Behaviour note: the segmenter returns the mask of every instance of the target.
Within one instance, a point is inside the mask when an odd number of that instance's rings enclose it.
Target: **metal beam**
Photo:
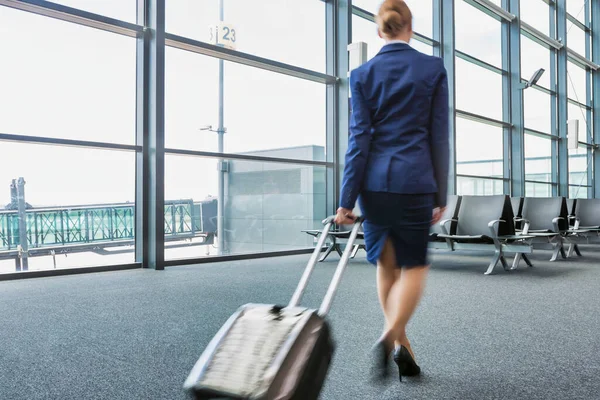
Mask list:
[[[521,30],[518,19],[512,22],[504,22],[502,27],[503,37],[503,62],[503,69],[508,70],[509,74],[503,77],[503,96],[504,102],[503,106],[504,120],[511,122],[511,127],[504,129],[505,134],[504,141],[505,147],[504,151],[505,157],[505,177],[510,178],[510,191],[505,192],[513,196],[525,196],[525,179],[526,175],[525,166],[524,121],[524,89],[521,83]],[[517,17],[519,16],[519,0],[504,0],[503,3],[507,9]]]
[[[567,93],[567,83],[568,79],[567,74],[567,37],[566,0],[558,0],[556,5],[557,9],[557,33],[558,39],[566,46],[557,51],[557,83],[558,81],[557,93],[558,97],[557,102],[557,129],[560,140],[558,142],[558,195],[561,196],[569,197],[569,182],[568,155],[567,130],[568,106]]]
[[[454,1],[440,0],[433,0],[433,28],[434,40],[441,45],[434,47],[434,55],[442,58],[447,72],[449,95],[449,145],[450,149],[449,166],[449,171],[448,194],[457,194],[456,157],[456,119],[457,115],[456,104],[456,83],[455,60],[456,56],[455,35],[455,12]]]
[[[489,0],[463,0],[479,9],[483,9],[488,11],[492,14],[501,19],[510,22],[516,19],[516,15],[506,11],[505,9],[497,5]]]
[[[141,261],[143,267],[159,270],[164,269],[164,250],[165,246],[164,229],[164,164],[165,158],[164,135],[165,27],[165,0],[138,0],[138,21],[143,20],[147,30],[142,43],[138,43],[138,66],[137,99],[138,113],[136,139],[138,145],[143,145],[143,154],[137,158],[136,191],[136,260]]]
[[[332,0],[327,2],[326,9],[327,26],[326,24],[327,74],[339,77],[335,85],[329,85],[327,89],[327,142],[326,161],[335,167],[327,168],[327,196],[326,205],[328,213],[333,213],[339,205],[339,199],[346,152],[348,144],[349,120],[350,112],[348,70],[349,66],[348,45],[351,41],[351,21],[352,11],[347,0]]]
[[[532,26],[521,20],[520,23],[522,32],[533,40],[535,40],[555,49],[559,50],[563,47],[562,43],[550,37],[538,30]]]
[[[331,84],[335,83],[339,79],[334,76],[324,74],[299,67],[248,54],[222,47],[180,36],[172,34],[166,34],[165,39],[165,44],[170,47],[176,48],[187,51],[249,66],[287,75],[320,83]]]
[[[13,8],[52,18],[106,31],[131,37],[140,37],[143,31],[143,26],[133,24],[116,19],[70,7],[43,0],[0,0],[0,6],[4,5]]]
[[[600,65],[593,62],[587,59],[587,58],[571,49],[568,49],[567,52],[569,60],[580,65],[581,66],[585,68],[589,68],[595,71],[599,69]]]
[[[456,109],[456,116],[473,121],[483,123],[494,126],[499,127],[504,127],[509,128],[513,126],[509,122],[505,122],[501,121],[491,118],[472,113],[464,110]]]
[[[550,48],[550,79],[552,92],[551,97],[551,135],[558,137],[558,108],[557,63],[557,52],[562,49],[562,45],[560,49]],[[558,196],[559,185],[558,183],[559,179],[558,162],[558,140],[552,142],[551,149],[551,179],[553,183],[552,190],[552,196]],[[548,13],[548,17],[551,36],[556,34],[556,5],[553,1],[551,5],[549,2]],[[558,37],[552,39],[556,40]]]
[[[593,122],[591,125],[593,128],[592,137],[592,141],[596,146],[600,146],[600,70],[594,70],[591,75],[592,84],[591,87],[592,92]],[[600,64],[600,2],[594,0],[591,5],[591,15],[590,17],[592,29],[591,33],[592,37],[592,49],[593,61]],[[593,164],[593,173],[592,180],[593,192],[590,197],[596,198],[600,198],[600,181],[598,171],[600,167],[600,151],[596,148],[592,150]]]
[[[332,167],[334,166],[333,162],[327,161],[306,160],[300,159],[281,158],[275,157],[259,156],[231,153],[210,152],[191,150],[179,149],[165,148],[165,154],[196,157],[213,158],[232,160],[243,160],[261,162],[283,163],[288,164]]]
[[[0,141],[17,142],[34,144],[67,146],[76,147],[111,150],[124,151],[141,151],[142,147],[140,146],[111,143],[79,140],[54,138],[33,136],[13,134],[4,133],[0,133]]]
[[[477,58],[463,52],[456,50],[455,52],[457,57],[493,72],[500,74],[504,74],[505,70],[496,66],[495,66]]]

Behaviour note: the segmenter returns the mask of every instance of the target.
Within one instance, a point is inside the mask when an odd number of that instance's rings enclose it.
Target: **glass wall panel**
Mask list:
[[[137,15],[137,0],[52,0],[52,2],[94,13],[121,20],[132,23],[136,23]]]
[[[580,186],[582,187],[574,186],[569,186],[569,198],[577,199],[578,198],[587,199],[585,198],[590,198],[590,192],[591,188],[586,186]]]
[[[543,68],[545,72],[537,83],[538,85],[546,88],[552,90],[551,84],[551,52],[548,48],[543,46],[523,35],[521,35],[521,75],[524,80],[529,80],[538,69]]]
[[[457,176],[457,195],[493,195],[504,194],[503,186],[504,182],[501,180]]]
[[[526,180],[530,180],[544,182],[552,182],[552,171],[555,164],[552,157],[552,147],[555,145],[552,139],[540,137],[535,135],[525,134],[524,140],[525,160],[525,166]]]
[[[521,20],[527,23],[547,35],[552,37],[550,30],[550,9],[548,4],[543,0],[522,0],[520,3],[520,12]]]
[[[503,112],[502,107],[502,75],[491,71],[459,58],[456,58],[455,70],[456,72],[456,101],[458,109],[500,120],[502,120]]]
[[[0,132],[13,134],[130,144],[135,144],[136,124],[136,39],[5,7],[0,5],[0,36],[11,40],[0,40],[0,52],[3,56],[0,66]]]
[[[2,142],[0,162],[0,204],[7,209],[0,211],[0,273],[15,272],[14,252],[27,241],[29,252],[29,271],[129,263],[135,261],[133,251],[135,207],[135,169],[136,153],[130,152],[101,150],[10,142]],[[11,195],[11,183],[20,178],[24,179],[24,200],[26,207],[25,239],[21,237],[19,229],[19,216],[16,201]],[[42,255],[33,257],[33,253],[41,251]],[[52,249],[56,252],[55,258],[49,253]]]
[[[312,237],[301,231],[309,229],[322,229],[321,221],[326,217],[326,167],[317,166],[236,160],[228,160],[229,170],[225,176],[224,199],[224,244],[223,255],[241,254],[309,248],[314,245]],[[169,242],[169,234],[165,234],[166,259],[175,259],[199,257],[219,254],[215,233],[217,228],[218,175],[216,159],[166,155],[165,198],[172,201],[186,202],[185,206],[166,215],[167,232],[171,231],[180,232],[171,236],[187,239],[186,246],[176,242]],[[190,175],[198,178],[189,179]]]
[[[405,0],[406,3],[410,8],[413,15],[413,31],[414,31],[428,37],[433,37],[433,0]],[[352,0],[353,5],[368,11],[376,15],[383,0]]]
[[[326,21],[325,2],[318,0],[308,0],[301,3],[295,0],[223,0],[224,10],[224,28],[220,36],[224,43],[235,45],[236,50],[325,73],[326,65],[326,48],[325,25]],[[211,42],[211,28],[219,24],[219,2],[215,0],[181,0],[177,1],[166,1],[166,32],[205,42]]]
[[[230,153],[258,154],[265,156],[317,160],[325,160],[326,128],[326,85],[225,61],[224,66],[224,151]],[[173,48],[166,49],[165,91],[165,135],[166,147],[216,152],[218,148],[218,69],[219,60]]]
[[[568,47],[583,56],[586,56],[586,43],[587,39],[584,31],[577,26],[573,25],[568,28],[567,39],[567,43]]]
[[[587,157],[589,151],[587,147],[581,146],[575,150],[573,149],[569,150],[569,162],[568,166],[569,170],[569,185],[574,186],[588,186],[588,171],[591,171],[591,159]]]
[[[552,111],[551,105],[553,97],[535,88],[530,88],[524,91],[524,115],[525,127],[528,128],[550,134],[551,133]]]
[[[455,23],[456,49],[487,62],[498,67],[502,67],[501,26],[501,22],[474,7],[462,0],[455,1]]]
[[[503,177],[503,132],[502,128],[461,118],[456,118],[456,144],[457,174],[461,175],[473,175],[491,177]]]
[[[584,104],[587,104],[586,89],[587,82],[586,81],[586,70],[571,62],[568,62],[568,75],[567,79],[568,85],[568,96],[572,99]]]
[[[525,196],[530,197],[552,197],[552,184],[546,184],[530,182],[525,182]]]
[[[569,0],[566,2],[567,6],[567,12],[577,19],[583,23],[585,23],[585,7],[589,7],[590,0]],[[569,29],[572,23],[568,21],[568,27]]]
[[[579,141],[583,142],[587,142],[588,133],[587,112],[586,108],[580,105],[573,104],[569,102],[568,105],[568,119],[570,120],[574,119],[579,120]]]

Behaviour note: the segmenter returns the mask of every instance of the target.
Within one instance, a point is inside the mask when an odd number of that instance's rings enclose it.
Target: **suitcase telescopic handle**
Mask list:
[[[355,221],[346,247],[339,262],[330,285],[319,310],[319,315],[325,316],[328,312],[340,282],[343,273],[348,263],[352,249],[361,225],[363,221],[363,217],[358,217]],[[299,283],[289,303],[288,307],[294,307],[298,305],[303,295],[316,264],[325,242],[333,224],[335,216],[331,216],[322,221],[325,226],[319,237],[315,249],[310,258]]]

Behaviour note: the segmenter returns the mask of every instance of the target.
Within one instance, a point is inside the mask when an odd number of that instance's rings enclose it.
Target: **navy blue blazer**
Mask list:
[[[350,133],[339,206],[352,210],[361,191],[386,192],[404,194],[422,194],[435,193],[435,206],[442,207],[446,205],[449,160],[449,110],[447,74],[441,58],[423,54],[404,43],[386,44],[374,58],[350,73],[351,105]]]

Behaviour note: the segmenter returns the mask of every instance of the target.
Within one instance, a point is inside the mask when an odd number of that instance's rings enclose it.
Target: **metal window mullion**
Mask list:
[[[503,105],[504,121],[510,121],[511,126],[504,129],[505,134],[504,139],[505,147],[504,151],[505,177],[510,178],[509,185],[504,191],[512,196],[525,196],[525,171],[524,120],[524,111],[523,90],[521,86],[521,67],[520,63],[521,35],[521,30],[519,22],[519,0],[503,0],[503,5],[517,18],[510,22],[504,22],[502,27],[503,33],[503,55],[503,69],[508,71],[508,75],[503,76]]]
[[[585,28],[586,47],[585,52],[586,58],[593,61],[592,42],[591,44],[592,36],[591,29],[587,28],[592,26],[591,22],[591,8],[588,3],[585,8]],[[594,180],[594,150],[588,148],[587,153],[587,161],[586,165],[588,166],[587,180],[588,190],[588,198],[592,198],[594,192],[593,188]],[[594,69],[586,69],[586,105],[591,106],[592,104],[593,79]],[[593,126],[594,122],[593,117],[593,111],[591,107],[586,109],[587,132],[586,133],[587,143],[593,143]]]
[[[448,194],[457,194],[457,185],[456,164],[457,160],[456,151],[456,119],[457,115],[456,104],[456,78],[455,69],[456,57],[455,34],[455,12],[454,1],[438,0],[433,0],[433,26],[434,40],[440,45],[434,47],[434,55],[438,56],[442,58],[447,72],[449,96],[449,146],[450,150],[449,163],[449,171]]]
[[[159,270],[164,269],[164,163],[165,157],[164,134],[164,82],[165,60],[165,0],[138,0],[138,21],[145,25],[145,34],[142,42],[138,42],[137,67],[137,116],[136,143],[143,146],[142,153],[137,155],[136,163],[136,261],[141,262],[143,267]]]
[[[592,139],[591,143],[595,143],[595,147],[592,151],[592,180],[592,192],[590,197],[595,198],[600,197],[600,180],[597,172],[600,167],[600,151],[597,150],[600,143],[600,71],[591,71],[591,83],[590,87],[592,91],[592,97],[591,104],[593,108],[592,119]],[[591,10],[590,21],[592,41],[591,40],[592,60],[596,63],[600,63],[600,3],[594,0],[591,5]]]
[[[557,115],[557,100],[558,96],[557,91],[557,52],[558,48],[552,48],[550,51],[550,79],[552,91],[551,98],[551,135],[558,138]],[[558,140],[554,140],[551,146],[551,179],[553,184],[552,187],[552,196],[557,196],[558,194],[558,149]],[[556,8],[554,3],[549,5],[548,12],[550,31],[553,36],[556,36]]]
[[[565,47],[557,51],[557,104],[557,129],[560,140],[558,142],[558,195],[561,196],[569,197],[569,178],[568,157],[567,128],[568,109],[567,90],[567,63],[568,55],[566,7],[566,0],[557,0],[556,6],[557,8],[556,16],[557,36],[561,40]]]
[[[338,77],[334,82],[330,82],[326,90],[327,118],[326,161],[333,164],[333,168],[327,168],[327,196],[326,204],[327,212],[333,213],[339,204],[339,199],[346,152],[348,144],[349,116],[350,107],[349,103],[348,72],[349,65],[348,46],[351,41],[351,22],[352,10],[348,2],[340,0],[333,0],[326,3],[326,44],[327,60],[326,71],[328,75]]]

